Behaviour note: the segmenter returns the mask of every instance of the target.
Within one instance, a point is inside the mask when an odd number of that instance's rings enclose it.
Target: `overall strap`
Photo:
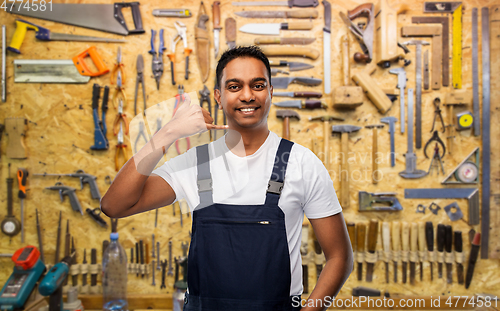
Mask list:
[[[208,144],[204,144],[196,147],[197,163],[197,182],[198,190],[200,201],[200,206],[205,207],[213,204],[212,191],[212,176],[211,178],[209,159]]]
[[[277,205],[279,200],[280,196],[284,183],[284,179],[287,167],[289,157],[293,142],[282,138],[276,154],[272,173],[268,185],[266,196],[265,204],[270,205]]]

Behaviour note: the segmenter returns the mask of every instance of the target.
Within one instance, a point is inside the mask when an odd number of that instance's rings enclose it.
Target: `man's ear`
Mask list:
[[[270,95],[271,101],[272,103],[273,93],[273,87],[271,84],[270,89]]]
[[[220,102],[221,102],[220,99],[221,95],[220,90],[216,88],[215,90],[214,88],[214,98],[216,102],[216,105],[221,105]]]

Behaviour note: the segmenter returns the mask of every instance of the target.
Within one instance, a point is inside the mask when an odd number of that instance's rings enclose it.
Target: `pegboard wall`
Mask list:
[[[91,198],[87,185],[81,191],[78,178],[33,176],[36,172],[64,174],[82,170],[97,177],[97,187],[103,195],[109,186],[108,180],[115,176],[115,151],[116,139],[111,128],[117,111],[111,101],[115,86],[110,84],[110,74],[92,78],[88,84],[58,84],[14,83],[14,59],[70,59],[92,45],[86,42],[37,41],[33,31],[28,31],[21,48],[21,54],[7,52],[7,101],[0,104],[1,123],[6,118],[26,118],[27,132],[22,139],[27,155],[26,159],[13,159],[6,156],[10,137],[2,136],[1,147],[0,181],[4,190],[10,162],[10,177],[15,178],[17,167],[28,169],[27,197],[24,202],[25,244],[21,243],[20,234],[11,238],[0,233],[0,253],[11,253],[26,244],[38,246],[36,223],[36,209],[39,215],[46,264],[54,264],[55,245],[59,213],[62,212],[62,241],[68,221],[77,253],[77,263],[81,263],[84,249],[90,262],[90,248],[96,248],[100,263],[103,241],[109,239],[109,229],[102,228],[88,215],[72,211],[67,199],[61,203],[57,192],[44,189],[59,182],[75,188],[83,209],[99,207],[99,201]],[[366,96],[363,104],[354,110],[334,110],[332,96],[324,94],[322,98],[328,109],[298,110],[301,118],[290,122],[290,139],[313,150],[323,160],[323,123],[308,119],[327,114],[342,117],[345,121],[335,121],[330,123],[356,125],[362,128],[348,137],[350,180],[348,196],[349,206],[344,206],[344,216],[348,222],[367,224],[371,218],[381,221],[427,222],[449,224],[463,233],[465,259],[470,251],[469,229],[481,232],[480,225],[469,226],[467,199],[405,199],[404,188],[451,188],[441,184],[444,175],[436,170],[421,179],[404,179],[397,174],[405,169],[405,154],[407,150],[407,132],[400,133],[401,119],[396,124],[395,141],[396,165],[391,168],[388,126],[378,131],[378,142],[380,182],[372,184],[372,130],[364,126],[379,123],[384,116],[400,116],[399,96],[393,103],[390,110],[383,116]],[[194,50],[190,57],[189,80],[184,80],[185,60],[182,56],[182,44],[177,44],[176,79],[187,92],[198,92],[203,86],[196,58],[194,30],[200,1],[141,1],[140,8],[146,34],[121,36],[34,18],[22,17],[0,10],[0,20],[7,28],[7,43],[15,32],[15,18],[22,18],[55,32],[124,39],[126,43],[94,43],[108,68],[113,68],[118,45],[121,49],[126,78],[123,84],[127,100],[123,111],[133,118],[137,55],[143,54],[145,65],[144,78],[147,108],[171,99],[178,93],[171,82],[169,60],[164,54],[165,70],[158,90],[152,73],[150,47],[151,30],[164,29],[166,53],[172,53],[171,39],[175,34],[174,22],[179,19],[187,25],[188,47]],[[384,264],[381,257],[375,265],[373,282],[357,281],[357,267],[340,294],[350,295],[353,287],[365,286],[406,295],[469,295],[477,293],[500,294],[499,233],[500,216],[498,202],[492,199],[491,208],[490,259],[478,261],[471,287],[467,290],[455,281],[449,284],[435,275],[431,283],[428,262],[424,266],[424,279],[413,285],[393,282],[391,265],[391,282],[386,285]],[[174,216],[172,205],[159,210],[155,227],[155,210],[118,221],[120,241],[128,253],[140,239],[147,243],[151,252],[152,234],[160,244],[161,259],[168,258],[168,245],[171,241],[173,257],[182,256],[181,244],[189,242],[191,219],[184,214],[182,226],[178,210]],[[500,51],[500,9],[495,0],[463,0],[462,69],[462,89],[472,91],[472,8],[489,7],[491,42],[491,142],[499,140],[498,104],[494,103],[500,95],[499,61],[496,57]],[[338,14],[359,6],[363,1],[332,2],[331,61],[331,85],[333,89],[343,86],[341,38],[347,33],[349,38],[351,75],[363,71],[367,65],[352,61],[352,54],[362,50]],[[310,31],[281,31],[281,37],[307,37],[316,39],[312,44],[300,46],[320,52],[318,59],[295,57],[271,57],[276,60],[284,59],[312,64],[314,68],[289,74],[323,79],[323,4],[314,9],[319,13]],[[110,102],[106,120],[110,148],[106,151],[95,151],[90,149],[94,142],[94,128],[92,112],[92,87],[94,83],[110,87]],[[395,193],[404,210],[396,212],[358,212],[358,191]],[[455,133],[453,152],[442,157],[446,176],[477,146],[482,151],[481,136],[474,136],[470,129]],[[430,139],[434,116],[433,100],[439,96],[442,104],[453,89],[451,85],[435,90],[431,88],[422,91],[422,146]],[[413,16],[449,16],[450,74],[451,81],[452,39],[451,14],[423,14],[423,0],[404,1],[409,10],[398,15],[398,42],[411,40],[401,37],[401,27],[412,25]],[[236,16],[235,12],[243,10],[279,10],[275,7],[238,7],[224,0],[220,3],[222,27],[226,18],[235,17],[237,28],[248,23],[283,23],[284,19],[253,19]],[[129,274],[129,293],[172,293],[174,278],[168,275],[166,289],[160,289],[161,272],[156,271],[156,286],[151,286],[151,274],[148,279]],[[340,198],[341,152],[340,134],[327,136],[329,142],[330,174]],[[444,211],[416,213],[419,203],[427,207],[433,202],[443,207],[456,200],[464,215],[464,219],[452,222]],[[213,91],[216,62],[213,45],[213,20],[211,2],[204,2],[210,19],[207,24],[210,35],[210,71],[206,86]],[[372,77],[380,87],[390,93],[397,94],[397,77],[379,66]],[[491,144],[492,172],[491,195],[500,194],[499,181],[498,144]],[[152,10],[161,8],[185,8],[192,12],[192,17],[182,19],[152,16]],[[415,46],[408,46],[410,52],[404,57],[412,63],[405,67],[408,88],[415,89]],[[9,258],[0,258],[0,284],[4,284],[12,271],[13,265]],[[269,117],[269,129],[282,136],[282,121],[276,117],[277,107],[272,106]],[[426,158],[422,149],[415,149],[417,169],[428,171],[432,158]],[[256,36],[237,31],[236,45],[252,44]],[[479,86],[482,86],[482,61],[481,13],[479,16]],[[323,85],[312,87],[293,84],[287,90],[323,92]],[[17,195],[17,178],[14,183],[14,216],[20,219],[20,201]],[[0,191],[0,217],[6,215],[7,191]],[[316,280],[314,260],[309,263],[309,293]],[[472,101],[454,109],[456,113],[473,110]],[[227,47],[224,27],[221,32],[220,48],[223,52]],[[208,135],[192,140],[192,145],[208,142]],[[128,157],[132,156],[131,146],[135,143],[126,135]],[[448,109],[441,105],[444,122],[448,125]],[[125,18],[130,26],[132,22],[131,12],[125,9]],[[142,112],[142,93],[139,87],[138,108]],[[314,250],[311,238],[306,240],[309,253]],[[390,69],[404,66],[402,61],[392,63]],[[433,51],[431,46],[423,46],[423,53]],[[104,3],[86,0],[78,3]],[[481,184],[470,185],[481,191]],[[446,134],[440,134],[447,145]],[[65,246],[61,241],[61,257]],[[274,102],[287,99],[275,97]],[[177,154],[172,149],[169,158]],[[431,38],[417,38],[430,42]],[[437,70],[431,63],[430,71]],[[433,145],[427,151],[432,155]],[[482,87],[478,97],[482,99]]]

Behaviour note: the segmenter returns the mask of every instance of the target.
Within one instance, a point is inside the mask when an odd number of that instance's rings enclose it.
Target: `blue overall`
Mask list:
[[[282,139],[278,148],[264,205],[238,205],[213,203],[212,194],[212,182],[209,163],[208,144],[196,148],[198,173],[197,177],[200,200],[200,206],[206,207],[194,210],[192,222],[192,237],[188,257],[188,292],[185,297],[184,311],[289,311],[300,310],[300,307],[292,307],[301,300],[290,296],[291,274],[289,253],[285,223],[285,216],[278,203],[283,184],[292,142]]]

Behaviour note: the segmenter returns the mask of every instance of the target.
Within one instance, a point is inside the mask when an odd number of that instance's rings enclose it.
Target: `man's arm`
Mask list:
[[[343,285],[350,275],[353,269],[353,254],[348,234],[342,212],[335,215],[323,218],[315,219],[310,219],[313,229],[326,258],[326,263],[319,277],[316,285],[309,298],[315,302],[319,299],[323,301],[323,305],[327,302],[332,300],[339,292]],[[319,303],[315,303],[315,307],[307,307],[300,309],[303,311],[318,311],[326,310],[326,307],[322,307]],[[326,301],[324,297],[328,297]]]
[[[121,218],[168,205],[174,201],[176,196],[171,186],[162,178],[151,173],[165,151],[178,139],[206,131],[208,129],[227,129],[225,125],[212,125],[213,119],[207,111],[196,104],[191,104],[189,97],[177,109],[173,118],[153,136],[153,138],[122,167],[108,190],[101,200],[101,209],[103,213],[112,218]]]

